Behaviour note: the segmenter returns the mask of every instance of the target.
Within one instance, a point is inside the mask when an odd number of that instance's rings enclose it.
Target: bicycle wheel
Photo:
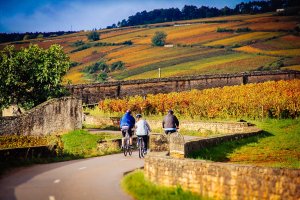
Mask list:
[[[127,156],[127,145],[124,145],[123,150],[124,156]]]
[[[139,158],[143,158],[144,156],[144,142],[142,138],[140,138],[139,141]]]
[[[124,145],[123,150],[124,156],[127,156],[128,148],[128,139],[126,136],[124,140]]]
[[[129,145],[128,147],[128,153],[131,157],[132,153],[132,149]]]

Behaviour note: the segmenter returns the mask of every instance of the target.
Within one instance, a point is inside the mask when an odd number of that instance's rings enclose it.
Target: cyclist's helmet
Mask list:
[[[129,109],[125,112],[131,114],[131,110]]]
[[[173,110],[169,110],[168,113],[173,114],[174,113]]]
[[[141,118],[143,116],[141,114],[137,114],[136,117],[137,118]]]

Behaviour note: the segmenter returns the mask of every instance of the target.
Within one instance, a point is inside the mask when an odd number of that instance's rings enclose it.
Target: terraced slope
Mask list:
[[[82,70],[87,67],[101,61],[110,64],[119,61],[125,62],[125,69],[116,71],[109,73],[109,80],[113,80],[154,78],[158,77],[158,68],[161,68],[162,77],[203,74],[222,73],[229,73],[256,70],[287,69],[299,70],[300,56],[299,16],[276,16],[270,12],[266,14],[252,15],[241,15],[182,21],[164,23],[122,28],[99,30],[101,40],[93,42],[88,41],[86,36],[88,32],[81,32],[58,37],[45,39],[24,41],[15,43],[16,47],[28,46],[31,42],[46,48],[55,43],[62,45],[65,51],[70,57],[71,61],[76,62],[77,66],[72,67],[65,77],[65,82],[70,81],[73,83],[87,83],[96,81],[85,74]],[[156,31],[164,31],[167,35],[167,43],[171,45],[168,47],[153,47],[151,43],[151,39]],[[0,49],[3,48],[6,44],[0,44]],[[75,43],[82,40],[83,44],[77,44]],[[131,41],[132,45],[125,42]],[[227,31],[218,31],[218,29]]]

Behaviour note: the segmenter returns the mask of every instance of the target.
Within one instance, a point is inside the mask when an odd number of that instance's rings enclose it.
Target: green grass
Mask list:
[[[64,153],[78,156],[87,157],[91,157],[100,155],[104,155],[104,152],[97,150],[97,142],[100,140],[105,140],[109,139],[118,138],[118,136],[106,133],[95,134],[91,134],[84,130],[76,130],[63,135],[62,136],[62,140],[64,144]],[[120,150],[112,147],[111,152],[105,152],[106,153],[112,153],[117,152]]]
[[[256,124],[260,128],[264,130],[263,134],[243,139],[238,141],[226,142],[214,147],[203,149],[202,151],[196,152],[190,155],[191,158],[204,159],[221,162],[229,162],[233,163],[250,164],[260,166],[295,168],[300,169],[300,119],[283,119],[279,120],[271,119],[267,119],[263,121],[253,121],[252,123]]]
[[[196,194],[192,193],[193,192],[183,190],[181,187],[171,187],[159,186],[152,183],[145,179],[143,172],[139,170],[129,174],[124,177],[121,183],[123,189],[128,193],[135,199],[140,200],[171,200],[169,199],[176,200],[202,200],[206,199],[208,198],[203,198]]]

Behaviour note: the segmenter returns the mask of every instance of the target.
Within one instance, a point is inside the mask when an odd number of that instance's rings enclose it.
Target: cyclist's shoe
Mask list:
[[[144,150],[144,154],[146,155],[147,154],[147,150]]]
[[[134,148],[133,145],[130,145],[130,148],[133,149]]]
[[[124,146],[121,146],[122,151],[124,148]]]

